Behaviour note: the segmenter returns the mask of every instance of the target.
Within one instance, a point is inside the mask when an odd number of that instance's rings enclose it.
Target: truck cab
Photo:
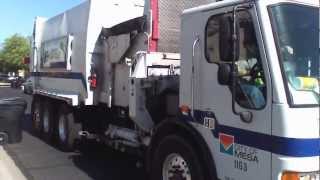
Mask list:
[[[320,149],[319,104],[320,100],[319,79],[319,2],[305,1],[273,0],[267,1],[261,0],[253,1],[233,0],[218,2],[184,11],[182,16],[181,51],[180,106],[184,111],[184,117],[201,133],[209,147],[215,163],[215,168],[218,179],[228,180],[245,179],[257,179],[262,180],[273,179],[286,180],[319,179]]]

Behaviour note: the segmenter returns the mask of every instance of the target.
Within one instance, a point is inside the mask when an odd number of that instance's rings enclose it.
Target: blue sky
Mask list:
[[[51,17],[58,14],[79,4],[86,0],[1,0],[0,9],[0,44],[7,38],[12,35],[16,33],[20,34],[24,36],[32,35],[34,18],[37,16],[47,17]]]

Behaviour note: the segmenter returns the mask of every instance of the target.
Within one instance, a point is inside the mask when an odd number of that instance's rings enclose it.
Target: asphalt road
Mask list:
[[[21,90],[9,88],[0,87],[0,99],[10,97],[22,97],[28,102],[28,106],[23,124],[23,138],[22,142],[18,144],[5,146],[5,149],[21,170],[26,177],[30,180],[130,180],[146,180],[145,173],[143,168],[137,168],[136,166],[139,161],[138,157],[131,156],[127,154],[116,152],[106,147],[93,143],[88,143],[81,146],[82,151],[78,152],[68,153],[61,152],[55,145],[50,145],[31,134],[30,110],[31,96],[23,94]]]

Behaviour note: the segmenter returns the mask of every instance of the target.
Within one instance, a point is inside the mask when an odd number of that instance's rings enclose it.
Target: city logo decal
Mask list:
[[[219,133],[220,148],[220,152],[233,156],[234,154],[234,136],[229,135],[221,133]]]

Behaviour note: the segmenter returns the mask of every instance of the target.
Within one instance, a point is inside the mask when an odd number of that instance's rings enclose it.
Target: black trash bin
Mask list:
[[[7,143],[12,144],[16,143],[21,142],[22,138],[22,121],[24,117],[24,113],[27,106],[27,102],[22,98],[11,98],[9,99],[0,99],[0,144],[5,144]]]

